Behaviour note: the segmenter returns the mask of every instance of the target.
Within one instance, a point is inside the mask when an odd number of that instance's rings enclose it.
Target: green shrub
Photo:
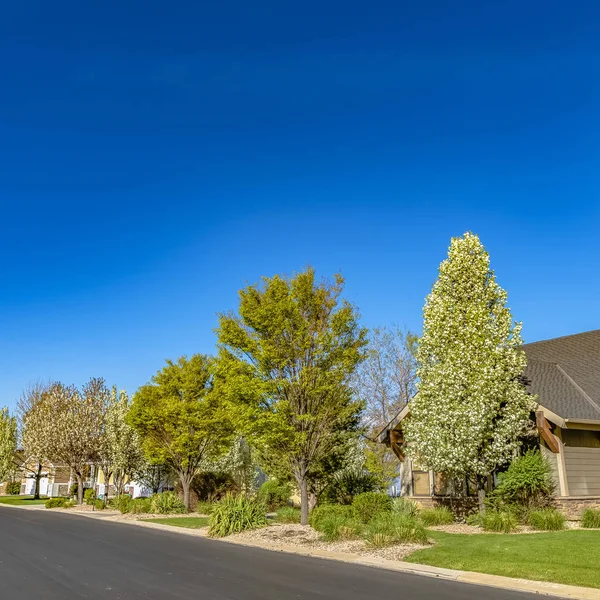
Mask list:
[[[362,523],[366,523],[377,515],[383,512],[390,512],[392,509],[392,500],[390,496],[382,492],[366,492],[356,495],[351,505],[355,515]]]
[[[152,512],[152,498],[137,498],[132,500],[128,504],[128,512],[132,514],[146,514]]]
[[[557,531],[565,529],[566,519],[562,513],[553,508],[546,508],[532,511],[528,514],[527,523],[536,530],[547,531]]]
[[[526,512],[550,506],[555,485],[553,480],[549,461],[537,450],[530,450],[513,461],[506,472],[499,475],[499,484],[490,496],[489,505],[496,508],[507,506],[519,512]]]
[[[381,513],[367,523],[364,527],[363,536],[367,544],[373,547],[382,547],[394,544],[400,544],[415,543],[422,544],[427,543],[427,532],[423,524],[420,520],[414,518],[403,514],[390,513]]]
[[[581,525],[584,528],[600,528],[600,509],[587,508],[584,511],[582,516]]]
[[[166,491],[162,493],[154,495],[151,500],[151,512],[155,514],[182,514],[187,512],[187,509],[176,493],[171,491]]]
[[[130,508],[132,501],[131,495],[126,494],[116,496],[110,500],[110,504],[119,511],[123,514],[130,512]]]
[[[15,482],[7,482],[6,487],[6,494],[9,495],[19,495],[20,493],[21,487],[21,483],[17,481],[13,481]]]
[[[355,496],[367,492],[374,492],[380,490],[380,483],[378,478],[373,474],[366,471],[353,469],[355,470],[345,470],[336,474],[331,482],[321,495],[320,500],[325,503],[344,504],[351,504]]]
[[[276,478],[263,483],[258,492],[258,499],[266,506],[269,511],[275,510],[288,504],[292,491],[291,487],[289,483],[280,483]]]
[[[396,514],[400,514],[411,517],[416,517],[419,513],[419,507],[416,502],[403,497],[396,497],[392,499],[392,512]]]
[[[343,519],[349,520],[354,518],[354,512],[351,506],[336,504],[325,504],[317,507],[312,511],[309,517],[309,523],[316,531],[323,532],[323,523],[328,520],[333,516],[338,516]]]
[[[57,498],[52,498],[48,499],[45,503],[45,508],[49,509],[56,508],[66,508],[67,500],[66,498],[62,497],[55,497]]]
[[[290,506],[279,508],[276,512],[276,516],[275,520],[279,523],[300,523],[301,519],[301,513],[300,509]]]
[[[445,507],[433,507],[435,508],[425,509],[420,512],[419,517],[425,526],[435,526],[451,524],[454,522],[454,517],[451,511]]]
[[[481,513],[479,512],[475,512],[477,513],[472,513],[467,516],[465,520],[466,524],[472,526],[483,526],[483,517]]]
[[[199,501],[213,502],[217,501],[229,493],[235,493],[237,490],[237,484],[231,474],[223,472],[205,471],[195,476],[190,487],[191,491],[195,493]]]
[[[86,488],[84,491],[84,502],[88,505],[94,505],[95,499],[96,501],[96,494],[94,489],[92,488]]]
[[[202,501],[197,503],[196,508],[196,512],[202,515],[210,515],[211,512],[213,507],[213,503],[211,502]]]
[[[355,539],[361,535],[364,525],[357,518],[345,516],[340,513],[331,513],[321,519],[319,523],[320,528],[319,531],[322,535],[322,539],[329,542],[333,541]]]
[[[76,482],[72,484],[69,491],[69,495],[72,497],[76,497],[78,492],[78,483]]]
[[[227,495],[224,499],[215,504],[209,518],[209,535],[215,537],[222,537],[248,530],[259,528],[268,525],[266,514],[266,507],[262,502],[242,496]]]
[[[516,516],[513,512],[505,510],[503,511],[495,511],[491,510],[486,512],[485,516],[482,519],[482,526],[485,531],[503,533],[509,533],[516,530],[518,524],[518,520]]]
[[[94,501],[94,509],[97,510],[102,510],[105,508],[105,504],[103,499],[102,499],[99,498]]]

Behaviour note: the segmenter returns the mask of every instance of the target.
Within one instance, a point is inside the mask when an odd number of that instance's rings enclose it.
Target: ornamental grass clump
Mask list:
[[[239,496],[228,495],[223,499],[215,504],[209,518],[209,535],[213,537],[222,537],[248,530],[260,528],[268,525],[266,514],[266,507],[262,502],[239,495]]]
[[[583,513],[581,523],[582,528],[600,528],[600,509],[587,508]]]
[[[215,503],[205,501],[201,501],[197,503],[196,507],[196,511],[198,514],[205,515],[210,515],[212,511],[214,504]]]
[[[454,522],[454,517],[451,511],[445,507],[434,507],[436,508],[424,509],[419,513],[419,517],[425,526],[437,526],[451,524]]]
[[[553,508],[544,508],[546,509],[535,510],[530,512],[527,517],[527,523],[536,530],[545,531],[559,531],[565,529],[566,523],[566,517],[560,512]]]
[[[352,503],[352,507],[355,517],[362,522],[366,523],[380,513],[391,512],[392,508],[392,499],[388,494],[381,492],[366,492],[356,495]]]
[[[405,515],[390,512],[386,513],[381,513],[375,517],[365,525],[362,536],[370,547],[383,547],[395,544],[423,544],[427,543],[427,532],[422,522],[417,519]]]
[[[392,504],[391,509],[393,513],[408,516],[413,518],[418,516],[419,512],[419,507],[416,502],[403,497],[397,497],[392,499]]]
[[[154,495],[151,500],[151,512],[154,514],[182,514],[187,512],[186,506],[184,504],[176,493],[171,491],[167,491],[162,493]]]
[[[510,533],[516,530],[518,525],[518,520],[516,516],[513,512],[504,510],[506,511],[487,511],[484,517],[482,515],[482,527],[485,531],[499,533]]]
[[[152,498],[137,498],[130,501],[128,508],[128,512],[132,514],[149,514],[152,510]]]
[[[45,509],[62,508],[66,508],[68,503],[67,499],[63,497],[57,497],[46,500],[45,505]]]
[[[277,510],[275,519],[277,523],[290,524],[296,523],[300,523],[301,519],[301,513],[299,508],[289,506],[287,507],[283,507]]]

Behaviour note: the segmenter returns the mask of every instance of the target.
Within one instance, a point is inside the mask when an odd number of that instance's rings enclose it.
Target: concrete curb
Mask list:
[[[600,589],[582,587],[539,581],[526,580],[487,574],[434,567],[426,565],[363,556],[353,553],[327,551],[282,544],[268,544],[245,540],[221,538],[209,538],[215,541],[279,552],[356,564],[410,574],[438,578],[468,584],[499,588],[509,590],[577,600],[600,600]],[[99,512],[84,512],[74,513],[67,510],[53,509],[62,514],[107,520],[116,523],[148,528],[203,538],[207,538],[206,529],[190,529],[136,520],[126,520],[112,519],[112,515],[103,515]],[[0,505],[18,509],[31,510],[35,507]]]

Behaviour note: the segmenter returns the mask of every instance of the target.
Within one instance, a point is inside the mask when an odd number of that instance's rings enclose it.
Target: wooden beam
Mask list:
[[[558,454],[560,450],[559,442],[553,434],[549,423],[545,417],[543,411],[536,411],[536,422],[537,428],[541,437],[545,441],[549,448],[552,452]]]
[[[404,452],[403,448],[404,440],[402,432],[397,430],[392,429],[389,433],[390,446],[395,455],[397,456],[400,461],[404,461]]]

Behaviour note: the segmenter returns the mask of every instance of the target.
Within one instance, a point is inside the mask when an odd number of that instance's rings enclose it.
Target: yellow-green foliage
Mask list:
[[[510,533],[516,530],[518,525],[518,520],[515,514],[510,511],[487,511],[484,517],[482,517],[482,528],[486,531],[501,533]]]
[[[413,543],[423,544],[427,543],[427,532],[422,522],[410,516],[390,512],[388,513],[381,513],[370,521],[364,527],[363,536],[368,545],[375,547],[379,547],[388,546],[394,544],[402,544]]]
[[[209,535],[215,537],[222,537],[248,530],[259,528],[268,525],[266,514],[266,507],[259,501],[242,496],[236,496],[228,495],[223,499],[215,504],[209,518]]]
[[[437,526],[450,524],[454,522],[454,517],[451,511],[445,507],[434,507],[436,508],[425,509],[420,511],[419,516],[425,526]]]
[[[581,524],[583,528],[600,528],[600,509],[596,509],[588,508],[583,512]]]
[[[542,531],[556,531],[563,530],[566,525],[566,519],[564,515],[556,509],[550,508],[531,511],[528,515],[527,522],[532,528]]]
[[[366,523],[375,516],[383,512],[390,512],[392,509],[392,499],[388,494],[381,492],[365,492],[355,496],[352,503],[352,507],[355,517],[362,522]]]

